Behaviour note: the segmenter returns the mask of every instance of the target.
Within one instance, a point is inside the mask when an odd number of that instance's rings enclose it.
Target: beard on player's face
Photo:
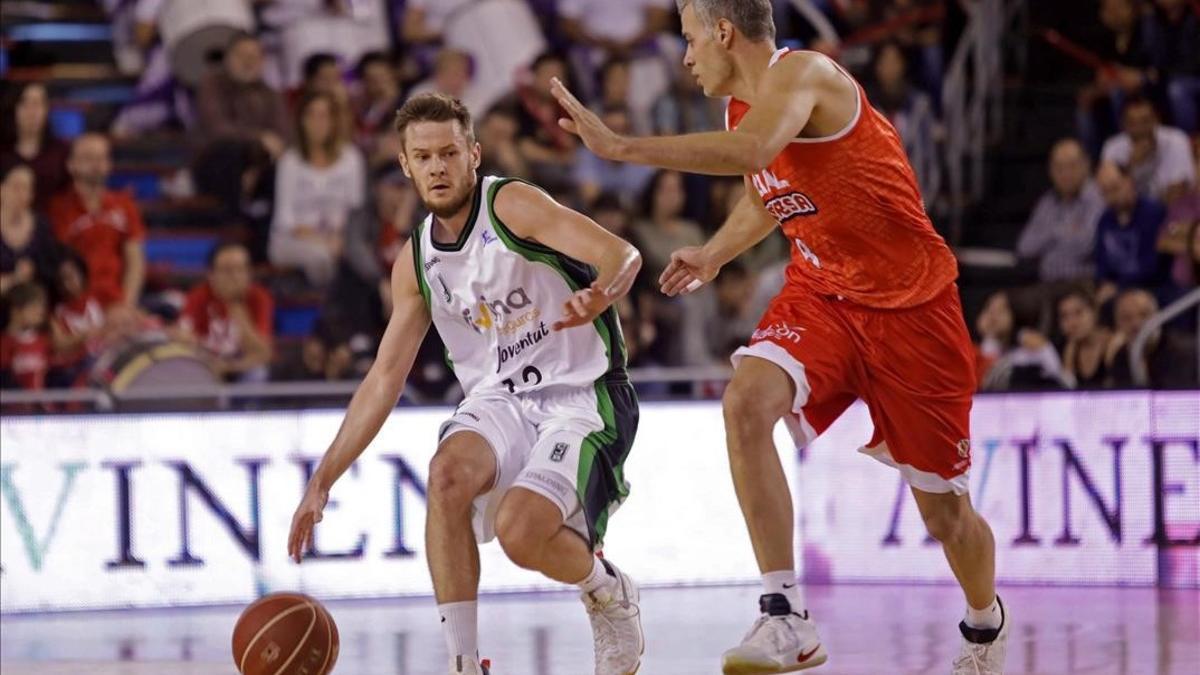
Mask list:
[[[418,184],[418,194],[424,207],[435,216],[442,219],[450,218],[460,212],[472,198],[476,179],[474,170],[470,170],[468,175],[459,181],[453,182],[447,177],[443,176],[430,179],[425,185]],[[449,188],[440,190],[434,193],[434,187],[447,186]]]

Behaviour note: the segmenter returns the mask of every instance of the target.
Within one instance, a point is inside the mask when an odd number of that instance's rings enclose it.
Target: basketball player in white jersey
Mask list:
[[[612,302],[628,291],[642,262],[635,248],[526,182],[475,175],[481,159],[468,110],[458,101],[442,94],[425,94],[409,100],[397,114],[396,127],[402,139],[401,163],[431,215],[415,231],[392,272],[393,311],[376,360],[353,397],[340,430],[319,465],[293,518],[288,553],[299,563],[333,485],[373,439],[395,405],[431,321],[446,346],[447,357],[467,397],[441,428],[438,449],[429,467],[426,552],[449,653],[451,674],[484,675],[477,644],[476,600],[480,572],[478,544],[497,538],[513,563],[579,588],[593,627],[596,675],[631,675],[638,670],[644,647],[636,584],[609,561],[597,557],[611,514],[629,493],[622,469],[639,421],[637,400],[625,370],[625,348]]]

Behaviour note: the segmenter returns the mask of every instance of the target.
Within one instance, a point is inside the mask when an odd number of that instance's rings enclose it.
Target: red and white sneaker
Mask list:
[[[1010,618],[1006,607],[997,595],[997,601],[1001,614],[1001,626],[996,629],[979,629],[968,626],[965,622],[960,622],[959,628],[963,636],[959,657],[953,662],[952,675],[1003,675]]]
[[[723,655],[723,675],[764,675],[795,672],[816,667],[826,662],[828,657],[813,622],[809,619],[808,612],[798,613],[793,612],[786,598],[780,594],[771,594],[760,597],[760,608],[763,613],[740,644]]]

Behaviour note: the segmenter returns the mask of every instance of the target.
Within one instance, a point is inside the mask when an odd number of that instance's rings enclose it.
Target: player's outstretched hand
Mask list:
[[[608,308],[618,295],[609,295],[595,283],[592,286],[575,292],[564,304],[564,316],[552,325],[553,331],[560,331],[565,329],[588,324]]]
[[[616,159],[616,150],[620,142],[620,136],[610,129],[600,118],[577,99],[558,78],[553,78],[551,88],[551,92],[570,118],[559,118],[559,125],[567,131],[580,137],[589,150],[601,158]]]
[[[720,268],[710,262],[702,247],[685,247],[674,252],[669,263],[660,277],[661,291],[669,297],[693,292],[716,277]]]
[[[294,515],[290,531],[288,543],[288,554],[299,565],[306,548],[310,542],[315,525],[323,519],[323,510],[328,500],[328,492],[317,487],[310,485],[306,490],[303,498]]]

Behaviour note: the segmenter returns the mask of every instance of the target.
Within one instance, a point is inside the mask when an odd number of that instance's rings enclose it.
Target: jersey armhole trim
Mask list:
[[[521,178],[506,178],[496,181],[490,186],[487,198],[487,206],[491,221],[505,238],[520,246],[538,253],[546,254],[557,257],[559,252],[536,241],[519,236],[501,220],[494,210],[494,202],[500,191],[504,186],[514,183],[522,183],[549,195],[543,188]]]
[[[790,143],[803,144],[810,144],[825,143],[839,140],[847,136],[856,129],[862,117],[864,105],[864,94],[858,82],[838,64],[831,57],[829,60],[842,76],[850,83],[854,90],[856,101],[856,109],[850,121],[840,130],[831,135],[816,137],[797,137],[791,140]]]
[[[431,311],[431,296],[429,287],[425,278],[423,266],[424,264],[421,248],[421,243],[426,226],[424,222],[418,225],[410,241],[412,242],[414,271],[420,292],[425,301],[427,309]]]

